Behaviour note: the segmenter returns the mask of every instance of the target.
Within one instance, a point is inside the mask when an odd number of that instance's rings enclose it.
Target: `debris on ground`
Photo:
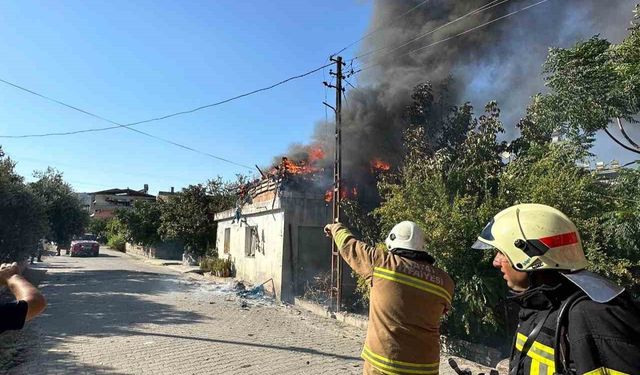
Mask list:
[[[242,290],[238,292],[237,291],[237,295],[243,298],[255,299],[259,299],[264,298],[265,294],[264,286],[260,285],[258,286],[248,290]]]
[[[238,292],[246,290],[246,287],[243,282],[239,281],[235,281],[232,288],[234,291],[238,291]]]

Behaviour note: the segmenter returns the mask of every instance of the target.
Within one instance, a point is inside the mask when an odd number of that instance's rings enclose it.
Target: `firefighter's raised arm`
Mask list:
[[[341,255],[353,270],[361,276],[368,278],[372,276],[373,268],[380,263],[383,256],[383,252],[361,241],[357,240],[353,234],[341,223],[327,224],[324,229],[325,233],[334,240]]]

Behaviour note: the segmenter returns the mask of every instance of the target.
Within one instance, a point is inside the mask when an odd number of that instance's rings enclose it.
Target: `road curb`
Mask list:
[[[483,345],[441,336],[441,350],[443,355],[453,355],[486,366],[495,367],[503,358],[502,354],[497,350]],[[345,324],[357,327],[366,330],[368,325],[368,317],[356,314],[340,312],[336,313],[329,311],[327,307],[314,302],[309,301],[296,297],[294,300],[294,305],[316,315],[328,318],[334,319]]]
[[[317,315],[333,319],[352,326],[366,330],[368,326],[368,318],[364,316],[355,314],[338,312],[339,313],[334,313],[328,310],[325,306],[296,297],[294,300],[294,305],[306,310]]]

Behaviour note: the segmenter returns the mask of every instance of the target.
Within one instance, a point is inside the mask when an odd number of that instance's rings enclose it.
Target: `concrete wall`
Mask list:
[[[215,215],[218,223],[216,246],[220,258],[230,258],[234,263],[236,272],[235,277],[253,284],[260,284],[272,278],[274,282],[265,284],[265,288],[274,294],[278,300],[282,300],[282,290],[283,248],[285,232],[284,228],[284,213],[280,207],[279,200],[259,202],[244,206],[242,213],[243,221],[232,223],[236,210],[229,210]],[[252,257],[246,254],[247,242],[250,238],[246,231],[251,227],[255,228],[257,235],[255,253]],[[230,232],[229,254],[225,254],[224,250],[225,232],[228,228]]]
[[[183,247],[180,243],[172,241],[170,242],[165,242],[149,247],[145,247],[140,245],[136,245],[126,242],[126,252],[145,257],[155,259],[180,260],[182,259]]]
[[[304,294],[304,284],[312,279],[318,273],[330,270],[331,263],[330,240],[323,235],[323,228],[331,219],[331,206],[324,202],[323,197],[317,194],[308,196],[299,192],[285,191],[276,196],[274,191],[265,192],[254,198],[252,203],[242,206],[242,221],[233,223],[236,212],[232,209],[216,214],[215,219],[218,223],[216,247],[220,258],[230,257],[236,266],[236,278],[259,284],[273,277],[277,299],[293,303],[294,296]],[[259,246],[254,256],[246,256],[247,226],[258,228]],[[230,235],[230,245],[229,254],[225,254],[225,232],[228,228]],[[268,290],[271,285],[264,285]]]

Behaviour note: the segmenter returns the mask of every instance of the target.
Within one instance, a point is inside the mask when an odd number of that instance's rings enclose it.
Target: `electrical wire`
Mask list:
[[[127,127],[127,129],[163,142],[168,143],[181,148],[187,150],[221,161],[238,166],[248,169],[253,171],[254,168],[222,157],[217,156],[207,152],[196,149],[192,147],[181,144],[173,141],[144,132],[134,128]]]
[[[93,183],[85,182],[74,180],[64,180],[67,182],[72,183],[77,185],[94,186],[106,188],[110,188],[114,185],[109,185],[97,184]]]
[[[14,87],[47,100],[54,102],[63,106],[101,120],[110,123],[117,125],[117,126],[106,128],[102,128],[102,130],[119,128],[123,128],[176,146],[190,151],[205,155],[214,159],[252,170],[253,168],[203,151],[198,150],[188,146],[144,132],[134,128],[129,127],[129,125],[120,124],[114,121],[79,108],[68,104],[58,100],[14,84],[0,79],[0,82],[6,83]],[[0,138],[20,138],[43,137],[48,135],[27,135],[23,136],[0,136]],[[63,135],[59,133],[50,133],[49,135]],[[80,132],[88,132],[86,130]],[[78,132],[70,132],[75,134]]]
[[[550,1],[551,0],[542,0],[512,12],[481,24],[472,28],[466,30],[452,36],[445,38],[424,46],[420,47],[398,56],[396,57],[401,57],[441,44],[461,36],[467,34],[484,27],[506,18],[522,12],[534,7]],[[375,66],[380,65],[380,63],[375,63],[362,67],[358,72],[369,69]]]
[[[54,160],[46,160],[28,157],[24,157],[11,153],[6,154],[13,160],[19,163],[25,162],[30,163],[34,163],[46,165],[54,165],[57,167],[63,167],[68,170],[68,169],[87,172],[95,172],[95,168],[93,169],[83,166],[62,163]],[[173,176],[159,175],[135,171],[136,172],[131,172],[120,170],[114,170],[106,169],[101,166],[99,168],[101,172],[134,176],[140,177],[140,176],[158,179],[177,181],[187,181],[192,179],[190,178]]]
[[[361,90],[356,87],[352,84],[346,79],[343,79],[347,84],[348,85],[355,90],[359,92],[361,92]]]
[[[96,114],[26,88],[0,78],[0,82],[4,83],[15,88],[66,107],[71,109],[114,125],[109,127],[86,129],[68,132],[20,135],[18,136],[0,135],[0,138],[6,138],[10,139],[58,136],[62,136],[82,133],[102,131],[120,128],[124,128],[137,133],[181,148],[190,151],[221,161],[252,170],[252,167],[203,151],[194,148],[183,144],[148,133],[131,127],[135,125],[161,120],[198,111],[207,108],[220,105],[247,96],[274,88],[295,79],[299,79],[324,69],[334,63],[330,63],[296,76],[293,76],[269,86],[246,93],[208,105],[198,107],[190,110],[178,112],[163,116],[126,124],[122,124]]]
[[[91,132],[97,132],[120,128],[127,128],[131,130],[131,126],[158,121],[199,111],[208,108],[214,107],[245,97],[261,92],[269,90],[293,80],[305,77],[334,64],[330,63],[295,76],[293,76],[268,86],[213,103],[187,110],[173,113],[140,121],[124,124],[119,123],[79,108],[28,89],[0,78],[0,82],[21,90],[80,112],[90,116],[115,125],[115,126],[77,130],[75,131],[37,134],[13,135],[0,135],[0,138],[7,138],[12,139],[57,136],[63,136]],[[140,132],[142,134],[149,135],[146,133]]]
[[[380,48],[363,53],[347,61],[351,61],[357,59],[361,59],[364,57],[381,52],[390,48],[393,48],[382,56],[385,56],[420,39],[421,39],[451,25],[466,18],[500,5],[511,0],[494,0],[455,19],[427,32],[420,34],[404,42],[400,45],[394,47],[392,46],[384,46]]]
[[[537,2],[497,18],[484,23],[473,28],[469,29],[450,37],[436,42],[413,50],[408,53],[414,53],[445,42],[487,26],[501,20],[522,12],[534,7],[550,1],[551,0],[542,0]]]
[[[618,127],[623,136],[631,145],[633,147],[638,150],[640,150],[640,146],[626,133],[622,124],[620,117],[618,117],[616,118],[618,126]]]
[[[606,127],[603,129],[608,136],[615,142],[622,147],[627,150],[635,153],[640,154],[640,150],[635,149],[627,145],[626,145],[613,136]]]
[[[358,43],[363,40],[380,31],[390,26],[397,21],[427,3],[430,0],[425,0],[415,6],[386,24],[366,34],[362,37],[355,41],[347,45],[338,51],[329,56],[332,57],[337,55]]]

